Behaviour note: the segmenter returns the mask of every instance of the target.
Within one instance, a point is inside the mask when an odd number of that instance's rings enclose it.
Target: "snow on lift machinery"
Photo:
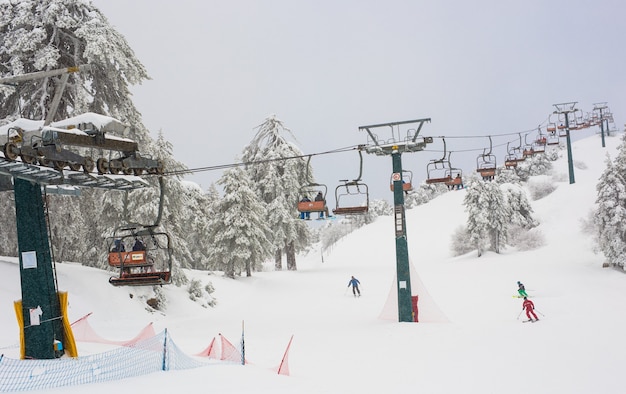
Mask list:
[[[407,192],[413,190],[413,189],[412,183],[413,175],[412,171],[403,169],[402,172],[402,188],[404,192]],[[393,174],[391,174],[390,179],[390,189],[393,193],[394,187]]]
[[[326,205],[327,185],[310,182],[310,172],[309,174],[311,156],[309,154],[306,166],[306,175],[305,179],[306,185],[302,186],[299,190],[298,196],[299,200],[297,204],[297,210],[302,213],[311,212],[326,212],[327,208]],[[318,193],[322,193],[323,199],[322,201],[315,201],[315,197]],[[312,201],[300,201],[305,196]]]
[[[426,184],[445,183],[451,181],[451,166],[449,160],[448,154],[447,154],[445,138],[442,137],[443,145],[443,156],[439,159],[431,159],[427,166],[427,179],[425,180]]]
[[[492,154],[492,140],[490,135],[489,138],[490,145],[488,151],[485,147],[482,154],[477,157],[477,171],[481,176],[485,180],[493,180],[496,173],[497,164],[495,155]]]
[[[359,174],[357,178],[353,180],[339,180],[344,183],[335,188],[336,208],[332,210],[335,215],[359,215],[366,214],[369,209],[369,193],[367,184],[366,184],[361,181],[363,162],[361,149],[359,147],[360,167]],[[365,204],[363,204],[363,197],[365,200]]]
[[[119,274],[109,278],[109,283],[115,286],[149,286],[170,284],[172,279],[171,275],[172,267],[172,246],[170,237],[167,233],[157,230],[162,216],[164,197],[164,182],[163,177],[159,176],[160,196],[158,214],[155,224],[149,225],[143,225],[136,223],[127,224],[116,229],[113,236],[107,240],[109,248],[108,259],[108,264],[119,270]]]
[[[36,72],[4,78],[0,78],[0,84],[15,84],[41,78],[60,77],[56,90],[42,128],[36,132],[22,130],[18,128],[9,128],[3,147],[4,157],[10,161],[15,161],[19,157],[25,164],[36,164],[62,171],[66,166],[73,171],[78,171],[82,168],[84,172],[91,173],[95,166],[100,174],[108,173],[117,174],[121,172],[126,175],[140,175],[145,172],[153,174],[163,174],[163,162],[146,157],[142,157],[138,151],[138,144],[130,139],[106,136],[106,128],[99,129],[90,124],[86,124],[57,127],[50,126],[62,98],[62,94],[68,81],[70,74],[91,69],[89,64],[80,66],[46,71]],[[94,156],[98,156],[101,151],[109,151],[109,158],[99,157],[94,162]],[[91,148],[92,153],[84,156],[80,148]]]

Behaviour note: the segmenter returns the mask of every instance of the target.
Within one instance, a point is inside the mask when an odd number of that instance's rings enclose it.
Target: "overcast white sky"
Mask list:
[[[315,153],[367,142],[365,135],[357,130],[362,125],[429,117],[433,120],[423,128],[422,136],[483,136],[528,131],[545,121],[556,103],[578,101],[577,107],[590,112],[593,103],[607,101],[620,130],[625,122],[622,110],[626,105],[626,75],[623,71],[626,48],[623,44],[626,3],[616,0],[447,1],[315,1],[107,0],[92,1],[126,38],[153,79],[134,89],[135,103],[143,115],[144,124],[155,134],[160,128],[174,145],[175,156],[191,168],[233,163],[268,114],[276,114],[294,134],[303,153]],[[339,180],[358,176],[358,155],[353,152],[315,157],[312,162],[317,180],[333,190]],[[393,199],[388,187],[392,159],[370,156],[365,159],[363,178],[369,185],[373,198]],[[403,155],[404,167],[413,171],[415,184],[426,177],[426,163],[441,154],[425,152]],[[488,145],[488,138],[447,140],[448,150],[481,149]],[[473,172],[478,151],[453,156],[467,172]],[[222,174],[212,171],[188,177],[206,188]],[[501,165],[506,150],[502,148],[497,158]],[[437,142],[428,148],[434,151],[442,148]]]

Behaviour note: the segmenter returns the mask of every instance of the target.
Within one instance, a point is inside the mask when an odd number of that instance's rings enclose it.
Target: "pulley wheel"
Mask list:
[[[23,162],[27,164],[32,164],[36,162],[36,157],[24,154],[23,154],[20,155],[22,162]]]
[[[62,171],[65,167],[67,164],[67,162],[63,161],[53,161],[53,165],[54,169],[59,170],[57,171]]]
[[[89,173],[93,171],[95,166],[93,159],[89,157],[86,157],[83,166],[83,170],[85,173]]]
[[[103,158],[98,158],[96,164],[97,169],[99,174],[104,174],[108,172],[109,167],[107,159]]]
[[[5,158],[11,161],[15,161],[19,154],[19,148],[13,143],[9,142],[4,145],[3,150]]]

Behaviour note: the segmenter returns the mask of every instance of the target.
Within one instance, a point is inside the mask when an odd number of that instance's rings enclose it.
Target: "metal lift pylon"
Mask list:
[[[398,294],[398,312],[399,322],[411,322],[416,321],[413,314],[408,247],[406,231],[406,225],[402,179],[402,168],[401,153],[406,152],[415,152],[423,150],[427,143],[432,143],[432,137],[417,137],[424,123],[430,122],[430,118],[387,123],[358,127],[368,133],[368,142],[365,148],[366,152],[378,155],[392,156],[392,165],[393,171],[392,175],[394,199],[394,208],[396,251],[397,286]],[[391,140],[380,140],[371,130],[381,127],[390,128],[392,135]],[[400,126],[417,123],[417,128],[408,130],[404,136],[400,130]]]

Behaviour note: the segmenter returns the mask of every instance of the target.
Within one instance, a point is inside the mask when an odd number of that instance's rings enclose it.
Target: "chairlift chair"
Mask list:
[[[463,177],[462,170],[458,168],[451,168],[447,173],[447,174],[446,178],[449,180],[444,183],[451,189],[455,188],[459,189],[463,187]]]
[[[407,192],[413,190],[412,181],[413,175],[412,171],[408,170],[402,170],[402,188],[404,192]],[[390,189],[393,193],[394,189],[394,185],[393,174],[391,175],[390,184]]]
[[[112,237],[108,239],[109,248],[108,257],[108,265],[119,270],[118,275],[109,277],[109,283],[115,286],[149,286],[170,284],[172,279],[171,275],[172,267],[172,250],[170,237],[166,232],[156,231],[154,227],[124,227],[117,229]],[[143,243],[143,247],[133,251],[133,246],[138,239]],[[124,245],[123,249],[117,247],[118,242]]]
[[[492,140],[490,135],[489,137],[490,146],[489,149],[485,149],[482,154],[477,157],[477,171],[483,179],[487,180],[491,180],[495,177],[497,165],[496,157],[492,153]]]
[[[356,180],[351,181],[345,180],[339,180],[344,183],[335,188],[336,208],[332,210],[335,215],[359,215],[366,214],[369,210],[369,194],[367,184]]]
[[[297,209],[300,213],[323,212],[327,212],[326,200],[327,190],[327,186],[323,184],[315,183],[311,181],[310,172],[310,164],[311,156],[309,155],[307,160],[305,180],[306,184],[299,189],[298,196]],[[323,198],[321,200],[317,200],[317,196],[321,193]],[[309,201],[301,201],[306,197]]]
[[[336,206],[333,212],[336,215],[359,215],[366,214],[369,210],[369,193],[367,184],[361,181],[363,165],[363,159],[361,149],[358,150],[360,161],[359,174],[357,178],[353,180],[339,180],[344,183],[336,187],[335,192]]]
[[[162,176],[158,178],[160,192],[159,197],[158,213],[154,223],[147,225],[135,223],[129,223],[115,229],[112,237],[108,239],[108,265],[119,270],[119,274],[109,278],[109,283],[115,286],[122,286],[126,285],[143,286],[163,285],[171,283],[172,263],[172,248],[171,240],[168,234],[162,231],[157,231],[163,214],[165,182]],[[136,240],[140,240],[144,247],[133,248]],[[125,246],[123,250],[113,247],[118,242]]]
[[[427,179],[424,181],[428,184],[445,183],[451,180],[450,170],[452,169],[449,159],[449,154],[447,153],[446,146],[445,138],[442,138],[443,144],[443,156],[439,159],[432,159],[427,165]]]
[[[547,145],[550,146],[555,145],[559,145],[559,137],[556,132],[549,132],[547,136]]]
[[[312,183],[302,187],[299,192],[299,197],[300,199],[297,204],[297,210],[302,213],[313,212],[326,212],[326,204],[327,186],[322,184]],[[315,198],[320,192],[324,198],[320,201],[316,201]],[[305,196],[312,201],[300,201]]]

